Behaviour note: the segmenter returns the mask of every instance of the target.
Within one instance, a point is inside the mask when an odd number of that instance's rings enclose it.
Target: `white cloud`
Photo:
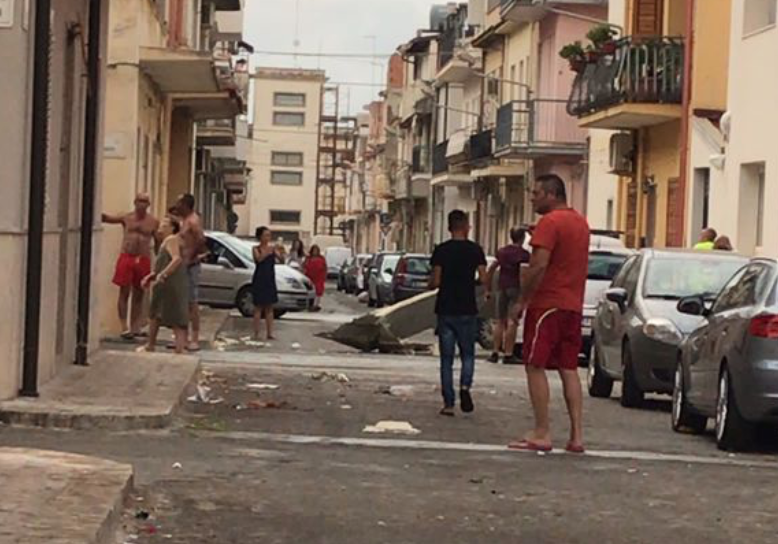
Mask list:
[[[244,36],[259,51],[294,51],[296,29],[299,29],[299,51],[319,53],[372,53],[374,41],[366,36],[375,36],[375,51],[380,54],[390,54],[400,44],[414,36],[418,28],[428,27],[430,6],[446,2],[430,0],[299,0],[299,18],[295,17],[297,0],[247,0]],[[259,54],[253,60],[255,66],[282,66],[325,69],[332,82],[384,82],[386,66],[383,60],[380,67],[372,66],[368,59],[353,59],[315,58],[269,56]],[[377,96],[378,88],[344,86],[342,92],[344,108],[347,104],[354,113]]]

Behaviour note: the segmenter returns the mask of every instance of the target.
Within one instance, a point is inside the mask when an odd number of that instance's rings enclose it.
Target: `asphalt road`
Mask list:
[[[478,361],[474,415],[440,418],[437,363],[433,358],[363,355],[312,336],[362,309],[352,299],[333,293],[322,315],[284,318],[279,325],[279,340],[269,347],[250,346],[239,341],[247,329],[246,319],[230,318],[220,335],[239,342],[203,353],[207,383],[217,404],[186,403],[174,429],[157,432],[62,432],[1,428],[0,445],[27,445],[100,455],[135,463],[138,491],[125,512],[126,535],[117,542],[234,543],[556,543],[773,543],[778,525],[778,457],[775,453],[727,455],[717,451],[711,435],[699,437],[675,434],[669,429],[669,400],[656,397],[645,410],[623,410],[616,399],[585,401],[587,455],[559,454],[540,455],[507,451],[505,444],[530,428],[531,413],[521,367],[509,367]],[[567,427],[558,379],[552,379],[554,439],[557,446],[564,446]],[[409,424],[418,434],[373,434],[365,429],[387,419]],[[140,509],[150,514],[148,521],[134,518]]]

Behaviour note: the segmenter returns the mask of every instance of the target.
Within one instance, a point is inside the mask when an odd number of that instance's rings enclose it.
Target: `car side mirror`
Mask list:
[[[390,268],[386,268],[384,271],[385,274],[389,275],[393,275],[394,271]]]
[[[219,257],[217,262],[218,266],[220,266],[228,270],[233,270],[234,268],[233,264],[226,258],[226,257],[223,256]]]
[[[705,316],[709,314],[709,309],[703,297],[697,296],[690,297],[685,297],[678,302],[677,307],[678,312],[683,314],[695,316]]]
[[[624,311],[627,305],[628,298],[628,294],[626,290],[622,288],[611,288],[606,291],[605,296],[607,300],[618,305],[621,311]]]

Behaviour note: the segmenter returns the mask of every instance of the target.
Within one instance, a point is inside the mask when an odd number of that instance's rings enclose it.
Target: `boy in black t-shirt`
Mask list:
[[[453,417],[456,398],[453,383],[453,366],[456,346],[459,346],[462,363],[460,382],[460,404],[463,412],[472,412],[474,407],[470,391],[473,379],[475,363],[475,345],[478,329],[478,308],[476,298],[476,271],[481,284],[486,280],[486,259],[481,247],[468,239],[470,225],[466,212],[455,210],[448,215],[448,224],[452,239],[439,245],[433,253],[431,262],[433,269],[431,288],[439,288],[436,304],[437,326],[440,347],[442,392],[444,399],[444,406],[440,414]]]

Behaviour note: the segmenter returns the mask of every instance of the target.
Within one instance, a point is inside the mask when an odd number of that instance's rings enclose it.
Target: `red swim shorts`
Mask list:
[[[140,288],[143,279],[150,274],[151,268],[151,262],[149,257],[140,255],[121,254],[117,261],[113,283],[120,287],[130,287]]]
[[[582,324],[582,314],[576,311],[553,309],[536,309],[532,308],[527,310],[525,317],[523,347],[524,363],[537,368],[567,370],[578,370],[578,358],[582,344],[581,328]]]

